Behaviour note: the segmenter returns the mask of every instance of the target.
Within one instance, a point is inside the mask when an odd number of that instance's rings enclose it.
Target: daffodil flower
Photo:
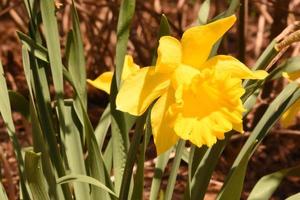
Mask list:
[[[281,124],[284,128],[286,128],[290,126],[295,122],[295,118],[298,113],[299,113],[300,109],[300,99],[298,99],[282,116],[280,120]],[[285,73],[287,72],[282,73],[282,76],[288,80],[290,82],[297,80],[299,77],[300,79],[300,71],[295,71],[297,72],[289,73]]]
[[[162,153],[174,145],[181,138],[190,141],[199,147],[203,145],[212,146],[217,140],[224,138],[224,133],[233,129],[243,133],[242,120],[242,114],[244,110],[240,97],[244,94],[244,90],[241,84],[242,79],[263,79],[267,76],[266,72],[261,70],[253,72],[240,62],[231,56],[219,55],[208,59],[212,47],[233,24],[236,20],[236,16],[230,16],[216,21],[206,25],[193,27],[184,32],[183,36],[179,42],[175,37],[167,36],[162,37],[159,42],[157,64],[153,67],[145,67],[130,75],[124,80],[122,84],[116,99],[117,109],[138,116],[143,114],[152,102],[156,101],[151,111],[151,123],[154,140],[158,154]]]
[[[94,87],[104,91],[108,94],[110,94],[110,90],[113,74],[113,72],[105,72],[99,76],[95,79],[94,80],[88,79],[87,80],[88,83],[90,84]],[[133,62],[133,59],[131,55],[126,55],[124,60],[123,69],[123,70],[121,78],[122,81],[126,79],[127,77],[140,69],[140,67]]]

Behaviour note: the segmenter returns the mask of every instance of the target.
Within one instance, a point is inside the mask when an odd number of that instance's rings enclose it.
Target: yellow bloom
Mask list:
[[[300,109],[300,99],[298,99],[282,116],[280,120],[281,124],[284,128],[286,128],[290,126],[295,122],[294,120],[297,114],[299,113]],[[288,79],[289,82],[295,81],[296,79],[300,78],[300,71],[295,71],[297,72],[289,73],[283,72],[282,75],[283,77]]]
[[[224,138],[224,133],[233,129],[243,133],[242,120],[242,114],[244,110],[240,97],[244,94],[244,90],[241,84],[241,79],[264,79],[268,74],[264,71],[259,71],[253,72],[240,62],[231,56],[220,55],[207,60],[213,45],[234,23],[236,19],[234,15],[206,25],[194,27],[187,30],[180,41],[173,37],[167,36],[162,37],[159,42],[158,53],[158,58],[155,67],[146,67],[139,70],[134,74],[129,76],[124,80],[116,99],[117,109],[135,115],[141,115],[145,112],[149,105],[157,99],[151,111],[151,124],[155,143],[158,154],[161,154],[175,144],[179,138],[188,140],[199,147],[203,145],[212,146],[217,140]]]
[[[99,76],[95,79],[94,80],[88,79],[87,82],[93,86],[99,89],[104,91],[108,94],[110,94],[110,90],[112,78],[113,76],[113,72],[105,72]],[[131,55],[126,55],[124,61],[123,70],[121,78],[122,81],[126,79],[129,75],[134,73],[137,72],[140,67],[133,62],[133,59]]]

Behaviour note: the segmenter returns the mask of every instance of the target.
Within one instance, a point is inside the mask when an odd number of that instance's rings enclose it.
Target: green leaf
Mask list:
[[[300,56],[296,56],[288,59],[277,67],[276,69],[272,71],[270,75],[272,79],[276,79],[282,77],[282,72],[284,72],[291,73],[300,71]]]
[[[109,188],[113,191],[113,186],[108,172],[104,163],[104,161],[102,155],[95,137],[93,128],[91,123],[86,112],[82,112],[83,116],[84,122],[86,145],[88,150],[87,165],[90,176],[102,182]],[[107,193],[103,192],[103,190],[98,190],[100,189],[96,187],[92,187],[92,192],[91,190],[92,198],[93,199],[108,199]],[[83,111],[84,107],[81,101],[80,101],[82,109]]]
[[[41,199],[46,200],[50,200],[50,199],[47,192],[47,183],[46,183],[42,169],[41,160],[41,155],[40,153],[36,153],[32,151],[29,151],[25,152],[25,170],[26,178],[28,182],[34,200],[39,200]]]
[[[300,198],[300,193],[296,193],[298,194],[295,194],[285,199],[286,200],[299,200]]]
[[[183,152],[185,145],[185,141],[183,140],[179,140],[177,145],[176,147],[176,151],[175,156],[172,167],[171,172],[169,177],[167,186],[166,191],[164,197],[165,200],[171,200],[172,198],[173,193],[175,185],[176,179],[178,172],[178,168],[179,168],[182,157]]]
[[[116,99],[117,89],[116,83],[114,80],[111,85],[110,105],[111,115],[111,125],[113,152],[113,168],[115,179],[115,190],[118,195],[121,187],[122,179],[126,161],[127,161],[127,155],[129,148],[129,131],[134,123],[136,119],[136,117],[130,115],[116,110],[115,99]],[[115,80],[115,73],[112,79]]]
[[[55,132],[52,116],[52,109],[50,103],[50,95],[47,78],[46,77],[45,63],[35,59],[33,55],[29,53],[27,48],[24,44],[22,47],[22,56],[24,71],[30,94],[32,97],[32,102],[34,102],[36,109],[40,126],[42,133],[45,137],[45,141],[49,144],[49,148],[51,160],[55,166],[54,168],[59,176],[65,175],[65,170],[62,161],[58,146],[56,135],[56,130]],[[70,196],[70,192],[68,187],[64,186],[64,192],[66,196]]]
[[[136,119],[127,114],[122,113],[116,110],[115,101],[116,95],[118,91],[120,84],[124,61],[127,50],[127,45],[129,37],[131,20],[132,20],[134,14],[136,1],[134,0],[122,0],[119,16],[118,18],[117,33],[116,56],[115,61],[116,66],[114,75],[112,80],[110,96],[111,110],[112,120],[111,120],[113,147],[113,167],[115,178],[115,190],[118,195],[120,190],[127,154],[129,146],[128,132]]]
[[[130,188],[132,177],[132,173],[133,169],[136,159],[139,147],[140,141],[143,135],[144,131],[144,127],[146,119],[147,113],[149,112],[147,112],[137,119],[137,120],[135,132],[132,138],[132,140],[128,153],[127,159],[124,170],[120,191],[119,199],[123,200],[127,199],[130,195]]]
[[[2,184],[2,182],[0,182],[0,199],[4,200],[8,200],[8,198],[5,190]]]
[[[81,143],[80,131],[82,131],[82,127],[81,123],[78,118],[72,101],[69,101],[65,103],[66,116],[65,114],[65,116],[67,128],[68,131],[65,137],[65,146],[66,154],[70,171],[70,173],[75,174],[79,174],[86,175],[86,171],[83,154],[83,151]],[[89,188],[86,184],[78,183],[74,183],[74,190],[76,199],[89,199],[90,195],[89,194]]]
[[[10,101],[12,108],[12,110],[19,112],[28,120],[30,119],[29,107],[29,103],[28,102],[20,93],[13,91],[9,90],[8,92]]]
[[[210,0],[204,0],[201,5],[200,9],[198,13],[198,21],[199,25],[202,25],[207,24],[210,8]]]
[[[64,138],[64,134],[66,133],[65,116],[64,118],[65,113],[64,106],[64,92],[63,75],[63,71],[61,57],[61,53],[59,40],[59,36],[58,27],[55,14],[55,8],[54,1],[40,1],[40,6],[41,12],[45,33],[45,37],[47,45],[48,52],[53,81],[55,92],[56,98],[58,105],[58,116],[61,135],[62,141]],[[65,192],[68,193],[70,192]]]
[[[44,47],[39,44],[38,44],[31,39],[30,37],[25,34],[21,32],[17,31],[17,34],[23,45],[36,57],[46,62],[49,62],[48,57],[48,50]]]
[[[40,122],[39,122],[35,106],[33,102],[33,96],[31,96],[30,103],[30,113],[32,125],[32,130],[33,148],[34,152],[41,152],[42,156],[41,155],[42,168],[44,175],[46,182],[47,180],[48,193],[51,199],[60,199],[64,198],[61,188],[56,186],[56,183],[55,170],[50,158],[49,152],[49,145],[47,141],[45,139],[43,135]]]
[[[95,129],[95,133],[94,133],[100,149],[102,149],[105,138],[108,130],[111,124],[110,108],[110,104],[108,104],[101,116],[101,117],[96,128]]]
[[[73,80],[77,80],[75,81],[74,81],[74,85],[77,89],[77,94],[80,98],[86,110],[87,102],[86,76],[86,72],[85,63],[84,53],[82,39],[80,31],[80,25],[78,15],[75,7],[74,0],[72,0],[71,10],[73,31],[70,31],[69,38],[69,50],[67,51],[68,63],[68,69]]]
[[[127,45],[129,37],[130,29],[130,25],[134,14],[135,8],[136,0],[122,0],[122,1],[119,14],[117,28],[117,36],[116,57],[116,61],[115,59],[116,67],[115,71],[116,75],[116,82],[117,88],[119,88],[121,79],[121,75],[122,73],[124,60],[127,50]]]
[[[15,133],[15,128],[12,117],[11,105],[10,104],[7,86],[2,65],[2,63],[0,60],[0,112],[1,114],[7,130],[10,138],[13,144],[15,154],[17,158],[18,164],[18,169],[20,174],[20,178],[21,188],[23,194],[24,199],[29,199],[29,194],[25,186],[25,179],[23,171],[24,165],[24,161],[22,157],[21,148]]]
[[[162,180],[164,170],[169,160],[169,156],[172,150],[171,148],[170,150],[169,150],[157,157],[157,162],[155,167],[154,176],[152,180],[150,192],[150,200],[157,200],[160,190],[160,184]],[[169,23],[167,17],[163,14],[161,17],[159,30],[158,34],[158,38],[160,38],[163,36],[165,36],[170,34],[170,28]],[[158,41],[156,47],[154,50],[153,55],[152,64],[153,66],[156,62],[157,56],[157,48],[159,44],[159,42]]]
[[[272,127],[279,118],[288,108],[290,106],[300,97],[300,91],[298,88],[298,83],[292,82],[284,88],[284,89],[275,99],[270,105],[250,135],[234,162],[223,186],[223,188],[228,187],[227,184],[231,183],[235,179],[235,174],[243,168],[243,164],[244,160],[249,160],[251,156]],[[243,186],[243,177],[240,177],[239,181],[240,180],[239,184]],[[232,199],[239,199],[238,193],[235,194],[238,196],[231,196]]]
[[[217,200],[225,200],[229,199],[234,200],[239,200],[240,198],[243,187],[244,179],[246,172],[249,159],[252,149],[257,141],[254,141],[254,142],[250,148],[248,150],[247,148],[246,156],[242,159],[238,168],[233,172],[232,176],[233,178],[225,182],[224,185],[221,190],[217,197]]]
[[[155,165],[154,174],[151,185],[150,194],[150,200],[157,200],[160,192],[160,187],[164,171],[169,160],[170,155],[173,149],[172,147],[171,149],[170,149],[157,157],[157,161]]]
[[[273,173],[264,176],[257,182],[255,186],[252,190],[248,198],[248,200],[266,200],[270,199],[275,190],[278,188],[283,179],[287,176],[300,176],[300,166],[295,167],[283,169]],[[292,197],[299,200],[300,195],[298,193],[298,198]],[[292,199],[290,196],[288,199]]]
[[[139,199],[143,199],[144,181],[144,169],[145,155],[148,143],[149,143],[151,135],[152,135],[151,124],[150,117],[150,113],[149,111],[147,117],[146,122],[146,126],[142,144],[139,145],[139,151],[137,152],[140,152],[138,157],[137,164],[137,170],[134,179],[134,186],[131,199],[134,200]]]
[[[158,33],[158,37],[157,37],[158,39],[162,37],[163,36],[170,35],[170,28],[169,23],[167,17],[163,14],[162,14],[160,22],[159,32]],[[157,42],[156,46],[153,51],[152,56],[152,63],[150,64],[155,65],[157,57],[157,48],[159,44],[159,42]]]
[[[58,179],[57,180],[57,184],[63,184],[71,182],[76,182],[87,183],[102,189],[114,196],[117,197],[116,194],[102,183],[98,181],[98,180],[88,176],[77,174],[69,174],[71,175],[67,175]]]

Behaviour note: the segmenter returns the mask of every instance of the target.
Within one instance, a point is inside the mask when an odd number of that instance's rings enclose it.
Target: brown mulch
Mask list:
[[[248,2],[248,15],[244,19],[246,26],[244,51],[238,51],[242,41],[237,30],[238,23],[230,32],[221,45],[220,52],[232,54],[244,60],[247,65],[252,66],[257,58],[271,40],[283,30],[286,26],[299,18],[299,14],[300,0],[280,0],[274,1],[257,0]],[[165,13],[170,22],[173,36],[180,37],[185,29],[194,24],[201,2],[196,0],[194,5],[187,0],[167,1],[154,0],[148,1],[137,0],[136,13],[132,26],[128,50],[134,57],[136,62],[144,67],[151,63],[151,50],[156,46],[157,34],[161,13]],[[119,5],[120,1],[112,0],[101,0],[97,1],[87,0],[82,0],[77,6],[80,17],[87,63],[87,74],[89,78],[94,78],[105,71],[113,69],[113,64],[115,51],[116,33],[115,34]],[[260,146],[250,161],[246,176],[243,199],[245,199],[259,178],[282,168],[294,166],[300,163],[300,137],[299,126],[292,127],[288,130],[281,129],[279,125],[276,125]],[[23,72],[21,56],[21,46],[16,35],[16,30],[26,32],[28,19],[25,14],[24,7],[21,0],[2,0],[0,4],[0,57],[3,64],[9,88],[27,96],[28,92]],[[18,179],[17,165],[12,145],[1,120],[0,125],[0,160],[1,178],[10,199],[16,199],[18,191]],[[213,199],[220,189],[234,159],[247,138],[246,134],[234,138],[226,148],[215,171],[205,199]],[[89,111],[92,123],[96,125],[103,110],[108,101],[107,95],[90,87],[88,87]],[[260,117],[267,105],[281,89],[282,82],[269,84],[265,89],[267,95],[262,96],[262,104],[258,105],[256,111],[249,116],[246,126],[247,131],[252,129],[256,118]],[[31,145],[30,127],[20,114],[13,112],[18,138],[22,146],[26,147]],[[288,177],[281,185],[272,199],[283,199],[292,194],[299,192],[300,188],[300,181],[298,177]],[[69,0],[60,0],[63,5],[58,12],[60,31],[63,45],[70,25],[69,13],[70,9]],[[173,199],[179,199],[184,191],[187,172],[187,166],[182,162],[178,175]],[[145,199],[149,192],[154,164],[150,159],[145,165]],[[214,16],[227,8],[226,1],[212,0],[212,8],[209,16]],[[300,45],[296,43],[287,53],[284,57],[299,56]],[[171,166],[171,161],[167,168],[162,187],[166,188],[166,182]],[[150,158],[155,155],[146,155]],[[239,17],[239,22],[243,19]]]

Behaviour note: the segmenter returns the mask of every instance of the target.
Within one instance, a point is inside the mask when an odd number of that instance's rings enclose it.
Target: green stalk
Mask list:
[[[129,195],[129,191],[130,185],[132,178],[132,174],[134,165],[139,148],[140,141],[143,135],[144,131],[144,126],[146,119],[147,113],[145,113],[145,114],[138,118],[137,120],[135,132],[130,146],[124,171],[122,179],[122,181],[119,198],[121,200],[127,200]]]
[[[176,179],[178,173],[178,169],[180,165],[181,160],[184,148],[185,148],[185,141],[183,140],[179,140],[179,141],[176,148],[176,152],[174,160],[171,171],[168,181],[168,182],[165,195],[165,200],[171,200],[172,198],[173,193],[175,185]]]

